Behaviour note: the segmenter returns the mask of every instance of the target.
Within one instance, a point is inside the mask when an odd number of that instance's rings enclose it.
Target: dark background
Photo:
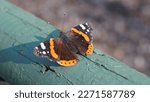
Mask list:
[[[39,17],[47,22],[66,32],[66,31],[70,30],[70,28],[76,25],[81,23],[88,22],[92,25],[94,30],[93,32],[94,40],[94,44],[95,48],[99,49],[108,54],[116,58],[134,68],[150,76],[150,20],[150,0],[10,0],[11,2],[24,9],[30,12],[36,16]]]

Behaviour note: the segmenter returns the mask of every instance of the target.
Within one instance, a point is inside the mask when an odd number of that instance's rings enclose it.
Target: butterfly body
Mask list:
[[[91,32],[92,30],[91,26],[87,23],[83,23],[85,24],[81,24],[74,27],[67,33],[66,34],[62,33],[59,38],[50,38],[49,40],[42,42],[37,46],[34,49],[33,53],[38,56],[47,57],[48,57],[48,59],[56,61],[59,65],[66,66],[71,66],[75,65],[78,61],[77,55],[75,54],[80,53],[84,55],[89,55],[93,53],[93,46],[92,42],[93,40]]]

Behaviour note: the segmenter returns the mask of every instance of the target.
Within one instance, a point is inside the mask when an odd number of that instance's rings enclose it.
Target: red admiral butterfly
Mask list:
[[[80,24],[72,28],[69,32],[65,34],[65,33],[60,34],[60,37],[58,38],[51,38],[48,40],[44,42],[42,42],[36,47],[34,49],[33,53],[38,56],[48,57],[48,59],[56,61],[59,64],[63,66],[72,66],[76,64],[77,62],[77,57],[76,53],[79,53],[85,55],[89,55],[93,53],[93,42],[92,44],[93,38],[91,32],[93,30],[89,24],[87,23],[83,23],[85,24]]]

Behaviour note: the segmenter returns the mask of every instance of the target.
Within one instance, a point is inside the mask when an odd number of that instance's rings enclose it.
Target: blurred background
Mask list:
[[[70,30],[70,28],[76,25],[81,23],[88,22],[92,25],[94,30],[93,32],[94,40],[94,44],[95,48],[102,50],[103,52],[108,54],[129,65],[129,66],[134,68],[150,76],[150,0],[8,0],[10,1],[16,5],[30,12],[36,16],[39,17],[49,23],[66,32],[66,31]]]

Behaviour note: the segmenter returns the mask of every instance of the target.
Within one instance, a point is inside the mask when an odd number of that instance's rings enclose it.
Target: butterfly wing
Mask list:
[[[42,42],[37,46],[34,48],[33,53],[37,56],[46,57],[51,58],[49,46],[50,46],[49,41],[50,40],[46,40],[48,41]]]
[[[77,62],[77,57],[75,53],[73,52],[65,41],[64,39],[60,38],[54,38],[56,39],[52,38],[50,40],[50,53],[55,60],[56,58],[57,63],[63,66],[72,66],[76,64]]]
[[[81,24],[76,26],[72,28],[70,32],[67,33],[67,35],[70,40],[73,44],[78,50],[81,54],[88,55],[92,54],[93,52],[93,42],[92,44],[93,38],[91,32],[93,30],[89,24],[87,23],[83,23],[85,24]]]
[[[36,47],[34,49],[33,53],[38,56],[47,57],[51,60],[53,60],[57,62],[59,64],[63,66],[72,66],[76,64],[77,62],[77,57],[76,55],[65,42],[62,38],[51,38],[51,39],[41,43]]]

